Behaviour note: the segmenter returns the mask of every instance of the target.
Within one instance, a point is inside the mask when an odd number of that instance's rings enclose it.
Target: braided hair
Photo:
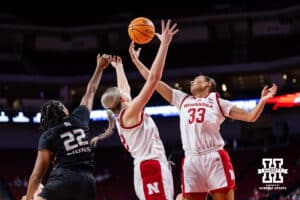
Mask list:
[[[91,143],[94,148],[100,140],[101,141],[111,136],[113,133],[115,126],[115,120],[113,114],[113,112],[109,110],[107,110],[108,120],[108,128],[102,133],[101,133],[98,135],[92,138]]]
[[[64,111],[64,106],[60,101],[56,100],[50,100],[50,101],[41,106],[41,113],[40,128],[43,132],[44,131],[59,124],[60,123],[64,121],[62,120],[66,117],[66,113]]]

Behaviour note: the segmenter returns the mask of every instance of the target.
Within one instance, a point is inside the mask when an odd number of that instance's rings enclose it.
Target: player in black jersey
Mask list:
[[[41,128],[43,132],[39,140],[38,152],[34,168],[29,180],[27,194],[21,199],[30,200],[95,200],[95,179],[93,175],[94,163],[92,150],[90,144],[90,138],[88,134],[89,124],[89,117],[93,104],[94,96],[98,87],[102,74],[103,70],[109,65],[112,60],[112,56],[104,54],[97,56],[97,65],[94,73],[88,84],[86,91],[79,106],[70,115],[66,108],[60,101],[54,100],[49,101],[41,107]],[[47,182],[38,195],[33,195],[41,183],[44,175],[51,164],[52,158],[55,158],[55,162]]]

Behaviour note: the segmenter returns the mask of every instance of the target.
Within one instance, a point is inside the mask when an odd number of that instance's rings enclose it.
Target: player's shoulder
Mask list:
[[[218,92],[210,92],[206,98],[208,101],[212,101],[215,102],[220,100],[218,99],[222,99]]]
[[[84,105],[80,105],[78,106],[74,109],[72,113],[68,118],[72,121],[77,121],[75,120],[84,121],[89,120],[90,112],[88,108]]]
[[[50,128],[42,132],[40,136],[40,141],[48,140],[53,137],[54,133],[54,127],[53,127],[51,128]]]
[[[81,125],[81,121],[79,119],[75,118],[70,118],[66,120],[65,120],[64,124],[63,122],[64,129],[73,129],[75,127],[80,127]]]
[[[78,106],[73,110],[72,115],[79,113],[85,112],[89,113],[89,110],[86,105],[80,105]]]
[[[68,119],[63,122],[55,126],[48,129],[43,132],[42,131],[42,135],[47,136],[51,135],[55,135],[55,134],[59,133],[64,130],[68,127],[71,127],[72,125],[71,123]]]
[[[185,92],[181,90],[173,88],[172,91],[173,93],[181,95],[190,95]]]
[[[57,127],[58,126],[53,126],[55,127],[48,128],[48,129],[43,131],[41,135],[43,136],[44,134],[44,136],[53,134],[54,131],[55,133],[55,131]]]

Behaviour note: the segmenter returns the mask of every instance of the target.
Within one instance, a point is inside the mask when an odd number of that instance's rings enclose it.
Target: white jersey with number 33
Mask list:
[[[233,106],[233,104],[226,100],[219,98],[217,93],[211,92],[207,97],[203,98],[198,98],[188,95],[181,91],[174,89],[172,95],[172,104],[176,106],[179,110],[180,120],[180,126],[183,148],[186,154],[197,154],[215,150],[218,149],[222,149],[224,145],[224,141],[220,133],[220,126],[225,119],[229,114],[230,110]]]

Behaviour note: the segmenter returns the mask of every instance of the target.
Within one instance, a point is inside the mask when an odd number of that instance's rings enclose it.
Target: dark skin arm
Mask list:
[[[39,150],[38,153],[35,164],[34,168],[30,177],[29,180],[26,196],[25,200],[32,200],[34,196],[34,193],[38,190],[39,186],[41,183],[44,175],[49,167],[51,163],[52,158],[52,154],[50,150],[45,149],[43,150]]]
[[[80,105],[84,105],[89,109],[87,110],[91,111],[93,106],[94,96],[98,88],[102,75],[104,69],[109,65],[112,60],[112,57],[113,56],[104,54],[100,56],[100,54],[98,54],[97,57],[97,65],[93,75],[88,83],[86,91],[83,97],[82,97]]]

